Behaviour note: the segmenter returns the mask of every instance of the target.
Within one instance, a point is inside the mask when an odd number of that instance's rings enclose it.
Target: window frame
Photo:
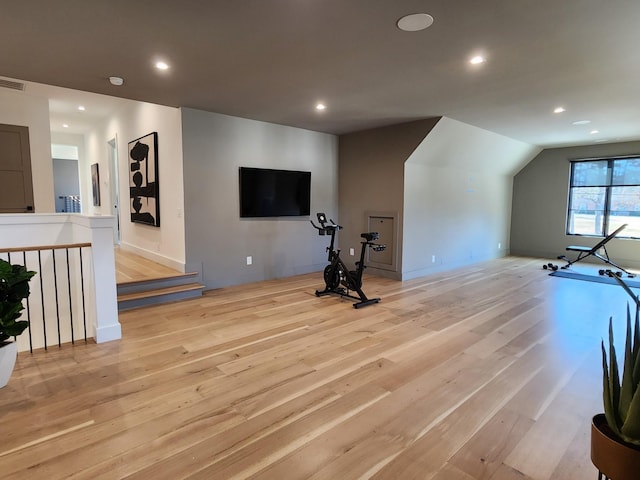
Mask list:
[[[603,238],[607,236],[610,226],[612,190],[617,187],[640,187],[640,183],[634,183],[614,184],[613,178],[614,166],[615,162],[630,160],[636,160],[640,161],[640,154],[634,155],[610,157],[579,159],[570,160],[570,167],[567,208],[565,228],[566,235],[575,236],[581,236]],[[602,213],[603,217],[601,229],[600,233],[594,234],[570,233],[571,216],[573,211],[574,192],[574,188],[604,188],[604,207]],[[574,177],[576,165],[587,162],[607,162],[606,180],[605,184],[600,184],[574,185]],[[622,234],[616,238],[637,239],[638,237]]]

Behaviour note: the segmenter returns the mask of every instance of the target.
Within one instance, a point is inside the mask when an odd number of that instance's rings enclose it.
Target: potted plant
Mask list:
[[[627,305],[626,338],[622,379],[620,377],[614,341],[612,318],[609,322],[609,349],[608,354],[603,340],[602,345],[603,379],[603,401],[605,413],[594,416],[591,431],[591,460],[601,474],[612,480],[636,480],[640,471],[640,300],[622,279],[612,275],[633,299],[635,304],[635,321],[632,322],[631,312]]]
[[[17,350],[16,342],[10,342],[10,338],[22,334],[29,324],[27,320],[19,320],[24,308],[22,301],[30,295],[29,281],[37,272],[29,271],[22,265],[13,265],[0,258],[0,388],[6,385],[15,365]]]

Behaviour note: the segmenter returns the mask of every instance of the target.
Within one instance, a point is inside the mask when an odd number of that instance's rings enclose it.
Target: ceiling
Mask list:
[[[106,1],[66,0],[0,1],[0,76],[177,107],[187,107],[337,134],[435,116],[444,116],[535,145],[547,147],[640,139],[640,49],[638,43],[640,4],[637,0],[314,0],[114,0]],[[92,115],[90,105],[79,115],[73,91],[57,90],[64,98],[51,102],[52,117],[62,122],[66,116]],[[430,28],[417,32],[403,32],[396,27],[397,20],[408,13],[429,13],[435,20]],[[486,63],[473,66],[467,61],[477,53],[486,56]],[[124,77],[124,85],[117,87],[108,83],[108,76]],[[153,64],[160,59],[171,65],[167,71],[158,71]],[[322,113],[314,108],[319,101],[328,106]],[[554,115],[553,111],[558,105],[567,111]],[[572,125],[581,120],[591,121],[584,125]]]

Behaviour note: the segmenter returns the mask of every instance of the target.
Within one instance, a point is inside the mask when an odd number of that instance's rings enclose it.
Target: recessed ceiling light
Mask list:
[[[598,134],[599,132],[599,131],[594,129],[595,130],[593,130],[589,133],[593,135],[595,134]]]
[[[485,57],[481,56],[482,55],[478,55],[473,57],[468,62],[474,65],[476,65],[484,63],[486,61]]]
[[[87,109],[83,106],[81,105],[76,108],[80,111],[84,111]]]
[[[155,67],[160,70],[165,70],[169,69],[169,65],[166,63],[162,61],[158,61],[157,63],[156,61]]]
[[[566,109],[562,107],[558,107],[556,108],[555,108],[553,112],[557,114],[560,113],[562,113],[566,111]]]
[[[322,111],[326,109],[326,105],[322,103],[318,103],[315,108],[316,108],[316,110]]]
[[[580,121],[576,121],[572,122],[572,124],[577,126],[584,125],[591,123],[591,121],[589,120],[578,120]]]
[[[399,19],[396,24],[399,29],[404,31],[411,32],[420,31],[425,29],[432,25],[435,19],[430,15],[425,13],[416,13],[407,15]]]
[[[65,123],[65,124],[62,125],[64,129],[65,128],[69,128],[69,125]]]
[[[110,76],[109,79],[110,83],[115,86],[119,86],[123,85],[124,82],[123,78],[115,76]]]

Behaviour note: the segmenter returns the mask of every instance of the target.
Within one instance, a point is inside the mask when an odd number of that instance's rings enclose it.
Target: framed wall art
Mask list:
[[[92,184],[93,206],[100,206],[101,202],[100,201],[100,184],[99,169],[99,165],[100,164],[96,163],[91,165],[91,178]]]
[[[160,223],[159,191],[158,184],[158,136],[156,131],[128,143],[129,170],[130,202],[131,222],[144,224],[159,227]]]

